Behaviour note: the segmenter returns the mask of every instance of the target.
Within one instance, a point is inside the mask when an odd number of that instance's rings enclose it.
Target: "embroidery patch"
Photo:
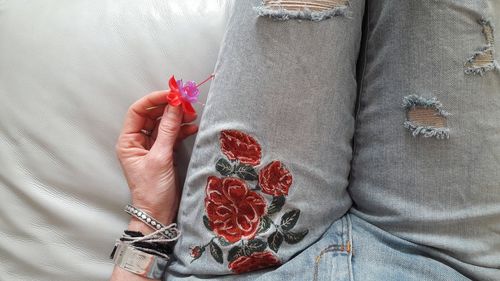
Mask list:
[[[286,197],[293,183],[293,177],[285,164],[278,160],[272,161],[260,169],[256,168],[261,162],[262,153],[260,144],[251,136],[239,130],[224,130],[220,132],[219,141],[221,151],[224,156],[216,162],[215,169],[223,177],[213,176],[208,176],[205,191],[205,214],[202,219],[205,227],[214,234],[209,243],[192,246],[190,254],[192,262],[198,259],[208,250],[215,261],[221,264],[228,261],[228,269],[237,274],[280,265],[281,261],[277,255],[282,243],[295,244],[301,241],[308,233],[308,229],[297,231],[293,230],[300,216],[300,209],[287,210],[280,218],[276,219],[277,214],[281,211],[286,201]]]

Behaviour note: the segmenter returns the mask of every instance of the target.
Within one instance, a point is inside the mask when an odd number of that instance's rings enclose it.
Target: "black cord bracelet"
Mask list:
[[[132,245],[142,249],[148,249],[157,251],[166,255],[171,255],[173,252],[173,246],[175,242],[163,243],[165,242],[156,242],[140,241],[136,241],[131,243]],[[144,233],[137,231],[125,230],[124,232],[124,236],[120,237],[120,241],[130,241],[133,239],[127,238],[127,236],[132,237],[144,237]]]

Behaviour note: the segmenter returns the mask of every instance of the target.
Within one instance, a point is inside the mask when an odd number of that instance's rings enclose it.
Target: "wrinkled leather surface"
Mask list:
[[[112,265],[108,258],[115,239],[119,237],[127,225],[128,217],[121,209],[129,200],[129,191],[115,155],[114,148],[127,108],[141,96],[154,90],[167,88],[168,77],[173,73],[179,78],[201,81],[213,71],[230,6],[232,0],[156,0],[136,1],[88,0],[56,1],[0,0],[0,280],[35,280],[40,281],[75,280],[106,280],[110,276]],[[194,138],[190,138],[184,145],[181,155],[180,172],[183,179]],[[202,86],[201,103],[205,100],[209,86]],[[197,112],[202,112],[201,106],[196,104]]]

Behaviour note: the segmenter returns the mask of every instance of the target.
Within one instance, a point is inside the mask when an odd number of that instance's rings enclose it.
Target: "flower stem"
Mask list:
[[[202,85],[214,77],[215,77],[215,74],[211,74],[210,76],[203,81],[197,84],[197,88],[198,87]]]
[[[268,216],[267,216],[269,219],[271,223],[276,229],[278,231],[282,232],[279,225],[275,224],[273,220]]]
[[[203,250],[204,249],[209,245],[212,243],[213,243],[213,241],[216,237],[215,235],[208,243],[202,246]]]

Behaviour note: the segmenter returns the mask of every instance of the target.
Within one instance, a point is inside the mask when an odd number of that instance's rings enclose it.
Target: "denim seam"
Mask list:
[[[349,257],[350,245],[346,245],[340,244],[342,245],[336,244],[331,244],[325,248],[316,256],[315,261],[313,280],[315,281],[318,280],[319,268],[319,263],[324,255],[329,252],[337,253],[338,255],[347,256]],[[352,276],[351,273],[351,268],[349,265],[349,275]]]
[[[354,130],[352,144],[351,166],[348,177],[350,180],[353,169],[352,168],[352,162],[355,156],[357,149],[356,134],[357,136],[357,129],[359,122],[359,114],[361,106],[361,99],[364,88],[363,86],[366,73],[367,52],[368,48],[368,43],[370,38],[369,27],[370,22],[369,13],[366,12],[366,5],[365,3],[364,12],[366,15],[366,22],[362,32],[366,34],[365,41],[363,45],[363,56],[362,67],[363,71],[362,71],[358,86],[359,88],[357,92],[357,97],[355,109],[354,122],[355,122],[354,126]]]
[[[346,256],[348,259],[347,263],[348,263],[349,280],[353,281],[352,262],[352,226],[350,218],[347,212],[341,219],[341,239],[340,244],[331,244],[326,247],[316,256],[313,276],[313,280],[316,281],[318,280],[319,268],[319,263],[324,255],[327,253],[332,252],[337,255]]]
[[[345,214],[348,229],[347,230],[347,235],[348,243],[347,241],[348,251],[348,265],[349,279],[350,281],[354,281],[353,270],[352,263],[353,249],[352,230],[352,224],[349,212]]]

